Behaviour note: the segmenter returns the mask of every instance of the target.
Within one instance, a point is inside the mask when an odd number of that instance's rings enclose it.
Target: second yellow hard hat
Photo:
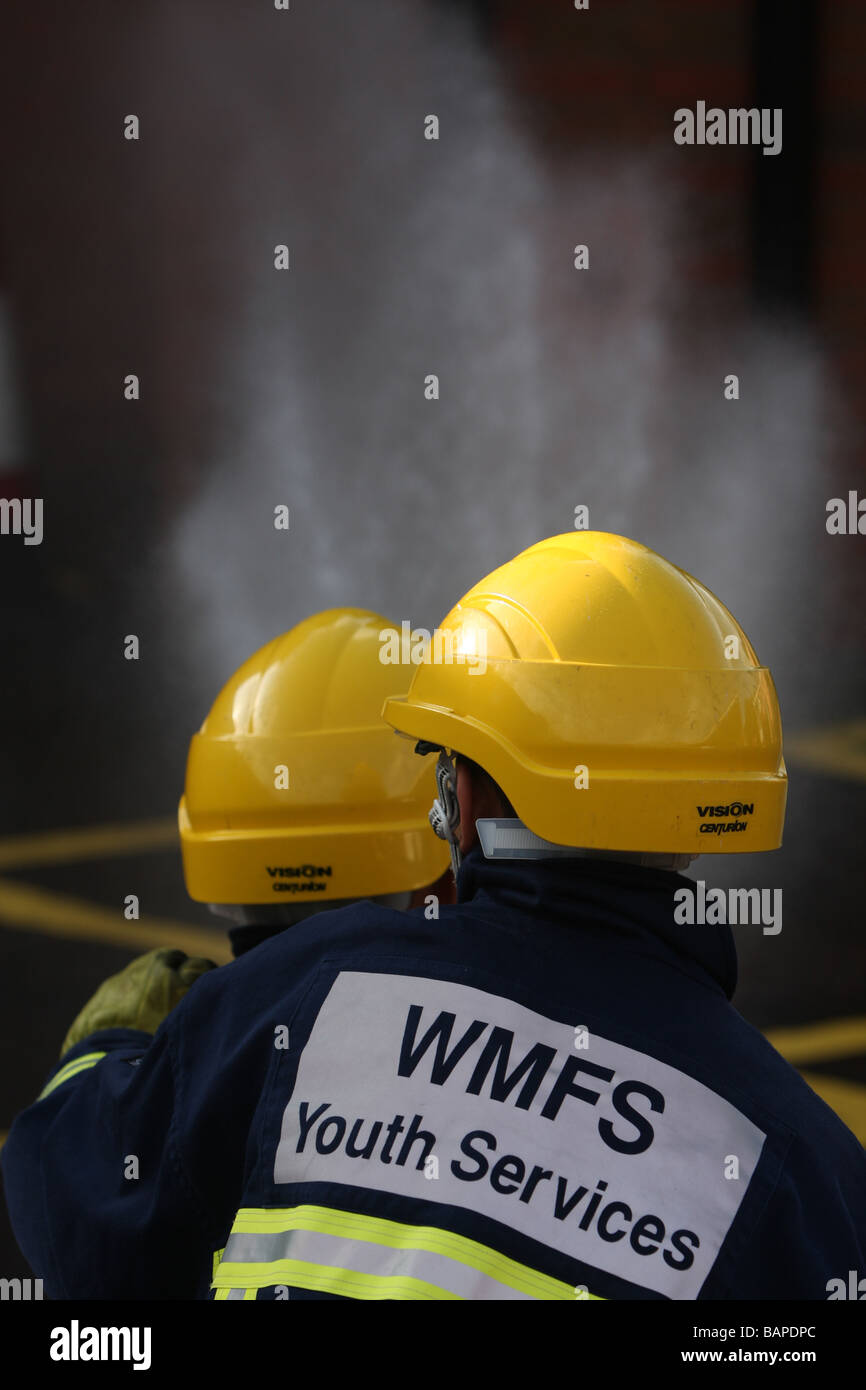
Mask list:
[[[410,668],[380,662],[380,634],[390,626],[385,618],[361,609],[334,609],[312,616],[252,655],[225,686],[190,747],[179,821],[185,878],[190,897],[198,901],[239,904],[315,903],[327,899],[361,898],[414,890],[437,880],[447,866],[448,850],[434,836],[428,822],[431,782],[429,770],[380,718],[384,699],[407,690]]]

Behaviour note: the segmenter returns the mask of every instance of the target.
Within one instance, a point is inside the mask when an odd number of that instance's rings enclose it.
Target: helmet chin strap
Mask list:
[[[435,770],[438,794],[429,813],[429,821],[436,835],[448,842],[451,857],[452,871],[456,880],[462,859],[459,844],[458,830],[460,822],[460,812],[456,789],[456,769],[454,763],[445,750],[441,749]]]

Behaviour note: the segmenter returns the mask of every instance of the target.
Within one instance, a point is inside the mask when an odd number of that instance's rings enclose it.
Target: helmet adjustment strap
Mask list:
[[[436,835],[448,842],[451,858],[453,875],[456,879],[461,862],[458,831],[460,820],[460,811],[456,788],[456,769],[455,764],[444,749],[440,749],[439,756],[435,770],[438,794],[429,813],[429,821]]]

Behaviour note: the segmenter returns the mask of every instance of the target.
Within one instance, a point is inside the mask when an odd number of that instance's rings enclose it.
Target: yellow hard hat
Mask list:
[[[697,580],[639,543],[606,532],[573,532],[534,545],[475,585],[440,624],[439,659],[419,664],[407,696],[388,699],[383,717],[405,735],[461,753],[481,765],[498,783],[529,830],[553,844],[611,851],[687,854],[770,850],[781,844],[787,785],[778,702],[772,679],[730,612]]]
[[[380,717],[387,696],[405,693],[409,676],[404,666],[381,664],[379,634],[392,626],[378,614],[356,609],[333,609],[311,617],[252,655],[222,690],[200,730],[191,741],[179,821],[185,880],[190,897],[198,901],[239,904],[301,904],[410,891],[435,881],[447,867],[448,851],[434,836],[427,821],[429,773],[406,742],[396,738]]]

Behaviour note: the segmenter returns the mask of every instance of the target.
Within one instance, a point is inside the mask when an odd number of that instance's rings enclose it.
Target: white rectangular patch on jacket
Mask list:
[[[671,1298],[695,1299],[713,1264],[760,1158],[765,1135],[730,1103],[691,1076],[640,1051],[539,1014],[499,995],[432,978],[344,971],[336,979],[321,1009],[300,1060],[295,1091],[284,1112],[274,1171],[275,1183],[336,1182],[464,1208],[485,1215],[565,1254]]]

